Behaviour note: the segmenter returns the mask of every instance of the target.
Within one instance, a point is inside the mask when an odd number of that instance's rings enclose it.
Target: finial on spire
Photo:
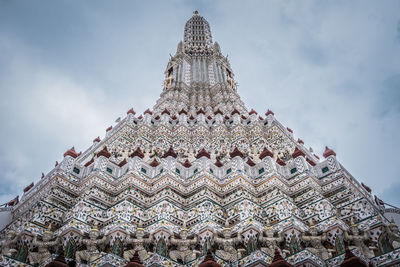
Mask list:
[[[193,13],[194,15],[198,15],[199,13],[196,9]]]

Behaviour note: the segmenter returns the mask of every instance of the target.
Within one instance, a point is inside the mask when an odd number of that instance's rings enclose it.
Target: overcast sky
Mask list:
[[[269,107],[280,122],[294,130],[295,138],[299,137],[320,156],[326,144],[336,151],[338,160],[359,180],[370,186],[377,195],[387,202],[400,206],[400,147],[398,139],[400,124],[400,1],[173,1],[36,1],[0,0],[0,138],[0,204],[22,194],[23,188],[53,168],[56,160],[61,161],[63,153],[73,145],[79,151],[86,149],[98,135],[104,137],[105,129],[132,107],[140,114],[147,108],[154,105],[162,89],[163,75],[170,53],[174,54],[178,43],[183,37],[184,25],[195,9],[209,21],[214,41],[218,41],[224,54],[228,55],[239,86],[238,90],[247,107],[263,114]]]

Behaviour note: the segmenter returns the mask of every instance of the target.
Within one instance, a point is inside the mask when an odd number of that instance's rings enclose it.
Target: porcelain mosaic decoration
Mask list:
[[[205,257],[207,250],[211,250],[216,260],[223,266],[269,266],[276,248],[294,266],[337,266],[343,261],[345,245],[364,261],[379,266],[397,263],[400,256],[400,237],[398,227],[383,216],[384,205],[367,186],[361,184],[337,161],[335,152],[327,147],[321,159],[299,139],[294,137],[293,131],[277,121],[272,111],[268,110],[265,115],[246,108],[237,91],[234,73],[227,58],[222,55],[219,44],[213,41],[209,24],[197,11],[185,24],[183,41],[179,41],[176,53],[168,61],[162,92],[154,107],[138,116],[132,108],[117,125],[108,128],[104,139],[95,138],[91,147],[81,153],[72,148],[65,152],[63,160],[38,182],[27,187],[21,199],[16,198],[5,206],[12,211],[12,222],[1,233],[0,266],[44,266],[62,250],[68,261],[76,260],[79,266],[125,266],[136,250],[145,266],[197,266]]]

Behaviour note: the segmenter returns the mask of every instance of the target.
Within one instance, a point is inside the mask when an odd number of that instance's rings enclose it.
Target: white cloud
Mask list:
[[[0,156],[2,166],[4,170],[1,176],[1,185],[8,184],[9,189],[15,192],[19,191],[33,180],[39,180],[41,171],[45,172],[52,168],[56,160],[60,161],[65,150],[74,144],[78,150],[85,150],[97,135],[104,135],[106,127],[114,122],[116,104],[108,101],[101,88],[93,88],[89,85],[85,87],[66,76],[35,61],[25,54],[26,50],[17,43],[13,43],[12,47],[22,53],[20,55],[14,54],[8,66],[7,73],[1,83],[5,91],[2,91],[4,97],[0,99],[1,117],[3,124],[3,129],[1,134],[2,140]],[[10,198],[10,194],[0,196],[0,204]]]

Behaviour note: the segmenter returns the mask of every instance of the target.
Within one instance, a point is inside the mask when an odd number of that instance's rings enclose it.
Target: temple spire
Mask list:
[[[225,114],[230,114],[234,109],[247,115],[247,110],[237,93],[237,85],[233,71],[227,58],[222,55],[220,46],[217,42],[213,42],[210,26],[206,19],[199,15],[199,11],[194,11],[192,17],[185,23],[183,41],[179,41],[177,47],[175,55],[170,58],[165,71],[164,87],[160,98],[154,107],[154,112],[158,115],[167,108],[174,116],[182,109],[187,110],[190,114],[195,116],[198,111],[202,110],[206,113],[206,117],[213,114],[216,110],[220,110]]]

